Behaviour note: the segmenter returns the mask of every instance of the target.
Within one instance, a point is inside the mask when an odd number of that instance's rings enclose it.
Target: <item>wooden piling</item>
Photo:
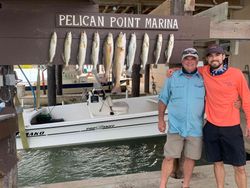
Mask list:
[[[48,78],[47,78],[48,94],[48,104],[49,106],[53,106],[56,105],[56,86],[55,69],[55,65],[50,65],[52,66],[48,66],[47,69]]]
[[[136,97],[140,96],[140,68],[141,70],[140,65],[136,64],[133,65],[132,80],[132,97]]]
[[[59,95],[63,95],[63,86],[62,77],[63,65],[57,65],[56,68],[56,94]]]
[[[150,64],[146,64],[144,78],[144,92],[146,93],[150,93],[150,88],[149,84],[150,80]]]

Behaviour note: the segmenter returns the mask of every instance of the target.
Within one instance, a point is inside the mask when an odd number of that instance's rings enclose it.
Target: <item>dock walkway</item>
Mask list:
[[[87,180],[76,181],[59,183],[29,187],[24,188],[158,188],[160,177],[160,171],[156,171],[154,172],[149,172],[133,174],[125,175],[110,177],[98,178],[94,178]],[[204,166],[199,166],[195,167],[193,176],[190,187],[193,188],[216,188],[215,179],[213,173],[213,165],[206,165]],[[236,183],[235,185],[234,178],[233,167],[225,164],[226,173],[225,188],[237,188]],[[181,179],[176,179],[170,178],[168,188],[181,188]],[[250,161],[248,161],[246,167],[248,174],[248,187],[250,187]]]

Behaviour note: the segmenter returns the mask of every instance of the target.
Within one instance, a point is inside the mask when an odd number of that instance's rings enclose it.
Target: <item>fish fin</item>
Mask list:
[[[117,94],[121,93],[121,87],[119,86],[114,86],[114,87],[111,92],[113,94]]]
[[[158,67],[157,64],[154,64],[153,67],[154,68],[156,69]]]
[[[169,62],[166,61],[165,64],[165,66],[169,66]]]

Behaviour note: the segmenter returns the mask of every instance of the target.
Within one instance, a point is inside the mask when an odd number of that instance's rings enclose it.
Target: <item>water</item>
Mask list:
[[[127,141],[113,142],[100,144],[68,147],[55,148],[47,149],[24,151],[19,152],[21,159],[18,165],[18,182],[19,186],[29,186],[52,183],[77,180],[86,179],[93,177],[103,177],[126,174],[150,171],[155,171],[160,170],[161,163],[163,158],[163,146],[165,142],[165,137],[155,137],[157,138],[141,139]]]
[[[139,139],[126,141],[113,142],[98,144],[79,146],[75,146],[56,148],[36,150],[24,151],[19,152],[21,159],[18,165],[18,186],[30,186],[53,183],[78,180],[87,179],[94,177],[103,177],[127,174],[160,170],[163,157],[163,148],[165,141],[165,136],[159,137],[143,139]],[[207,164],[203,157],[201,160],[197,161],[197,165]]]

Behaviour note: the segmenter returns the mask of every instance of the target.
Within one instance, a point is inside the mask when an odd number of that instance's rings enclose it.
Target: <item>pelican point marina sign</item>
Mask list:
[[[93,42],[94,33],[98,31],[100,38],[100,46],[102,46],[109,32],[112,33],[115,40],[120,32],[126,33],[128,43],[133,32],[136,34],[136,43],[137,47],[135,57],[135,63],[141,63],[140,55],[142,52],[142,44],[145,33],[147,33],[149,40],[149,54],[154,54],[155,47],[157,42],[157,36],[161,33],[163,40],[161,53],[159,63],[165,63],[165,59],[164,50],[167,49],[170,34],[174,34],[174,47],[170,62],[173,63],[180,62],[180,55],[183,49],[192,46],[194,40],[207,39],[210,33],[210,19],[205,17],[181,16],[164,16],[133,14],[122,14],[98,13],[98,8],[99,7],[87,2],[80,4],[78,0],[66,1],[60,6],[51,6],[60,0],[57,0],[52,2],[39,0],[24,0],[25,3],[20,4],[19,0],[13,0],[14,4],[6,0],[2,0],[15,8],[2,8],[0,11],[0,46],[1,64],[11,65],[22,64],[47,64],[49,60],[49,54],[51,37],[54,31],[57,35],[56,53],[52,64],[64,64],[61,54],[64,54],[64,46],[67,33],[71,32],[72,36],[72,42],[70,60],[69,64],[74,65],[78,63],[77,59],[80,37],[80,33],[85,31],[88,39],[88,47],[86,53],[86,63],[91,63],[91,46]],[[148,59],[148,63],[154,63],[154,55],[149,55]],[[101,64],[103,55],[101,52],[99,55],[99,61]],[[42,5],[38,7],[37,2]],[[18,7],[18,12],[15,7]]]
[[[120,16],[116,15],[104,14],[89,15],[71,14],[57,14],[56,19],[57,27],[73,27],[96,28],[107,28],[140,29],[147,29],[170,30],[178,30],[179,28],[178,23],[178,19],[175,17],[170,18],[152,17],[125,15]]]

